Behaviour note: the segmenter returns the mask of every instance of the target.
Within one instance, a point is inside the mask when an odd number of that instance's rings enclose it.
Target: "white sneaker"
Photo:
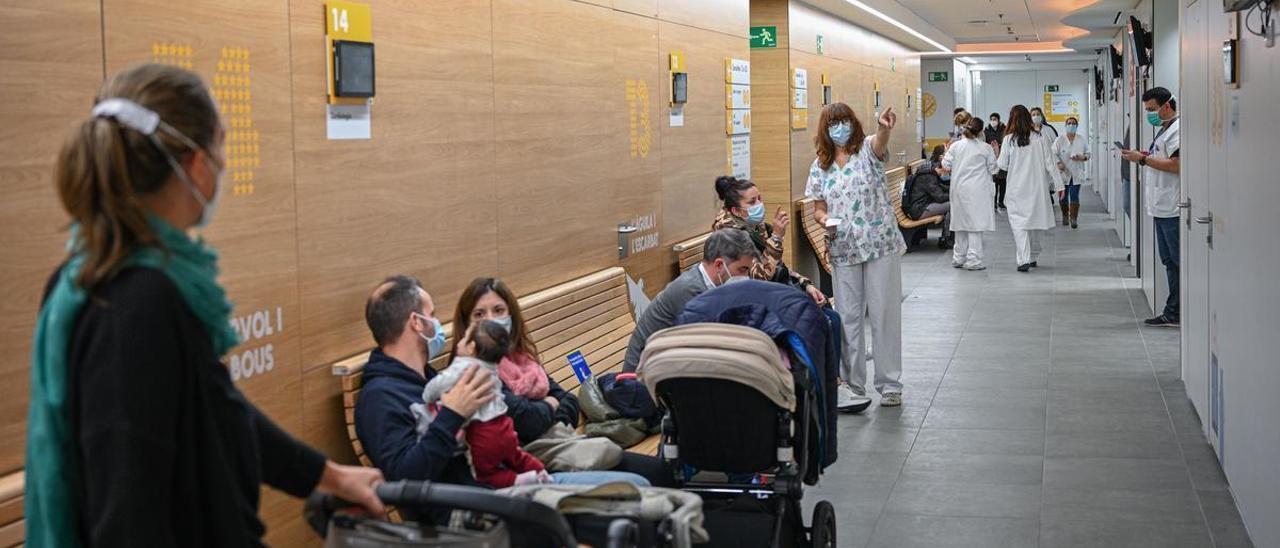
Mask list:
[[[971,271],[976,271],[985,270],[986,266],[982,263],[978,262],[964,265],[964,269]]]
[[[957,268],[957,269],[966,267],[963,261],[955,261],[953,260],[951,264],[953,268]]]
[[[887,393],[882,395],[881,402],[881,407],[896,407],[902,405],[902,397],[900,393]]]
[[[864,395],[857,394],[847,383],[841,382],[837,388],[837,410],[844,412],[856,413],[866,409],[872,401],[872,399]]]

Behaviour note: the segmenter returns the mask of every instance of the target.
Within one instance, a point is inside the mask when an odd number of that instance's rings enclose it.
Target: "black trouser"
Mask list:
[[[1007,181],[1006,177],[997,177],[995,180],[996,187],[995,204],[996,207],[1004,207],[1004,200],[1006,191]]]

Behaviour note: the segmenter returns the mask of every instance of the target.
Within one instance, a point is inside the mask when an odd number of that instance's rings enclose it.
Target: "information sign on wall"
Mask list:
[[[750,48],[777,48],[777,26],[754,26],[750,28]]]

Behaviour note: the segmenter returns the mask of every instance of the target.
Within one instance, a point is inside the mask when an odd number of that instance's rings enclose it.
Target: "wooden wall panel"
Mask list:
[[[748,43],[740,37],[662,21],[660,29],[660,61],[665,63],[667,54],[675,50],[684,51],[689,77],[689,100],[684,109],[684,126],[671,128],[667,109],[658,117],[662,119],[663,168],[662,179],[663,214],[662,234],[663,247],[667,249],[673,244],[709,231],[713,219],[720,207],[714,189],[714,180],[726,171],[726,159],[724,59],[729,58],[750,59]],[[669,96],[670,82],[663,78],[662,99]]]
[[[0,204],[0,354],[6,357],[0,364],[0,415],[6,418],[0,428],[0,474],[7,474],[23,467],[25,447],[25,421],[29,394],[30,343],[45,283],[64,256],[66,214],[60,206],[53,182],[53,165],[66,137],[89,115],[93,97],[103,76],[99,1],[90,0],[38,3],[9,0],[0,1],[0,13],[5,13],[6,27],[0,39],[0,104],[4,105],[5,121],[0,131],[0,187],[5,192]],[[60,29],[55,37],[48,31]]]
[[[378,88],[372,111],[372,140],[331,141],[326,138],[324,111],[325,72],[322,4],[315,0],[295,0],[291,3],[298,204],[298,247],[302,298],[304,363],[309,370],[373,345],[361,314],[367,294],[386,275],[402,273],[418,276],[448,313],[459,291],[475,276],[496,272],[497,213],[491,50],[490,4],[487,0],[423,3],[408,0],[372,2],[373,38],[377,46]],[[514,121],[503,119],[501,130],[510,133]]]
[[[659,18],[665,21],[719,32],[744,38],[749,36],[749,19],[749,7],[754,5],[754,0],[658,0],[658,8]]]
[[[750,26],[777,26],[777,48],[750,49],[751,70],[752,120],[751,157],[752,179],[760,190],[769,212],[766,216],[771,217],[774,209],[791,203],[790,173],[791,153],[790,119],[791,91],[791,69],[789,59],[788,0],[751,0]],[[798,231],[789,231],[785,238],[783,260],[789,264],[793,263]]]
[[[494,100],[503,130],[498,136],[498,154],[494,162],[500,178],[498,185],[499,270],[517,293],[525,293],[617,263],[617,189],[632,166],[630,152],[630,122],[625,81],[615,73],[615,33],[621,29],[612,9],[565,1],[528,3],[514,0],[494,0]],[[637,125],[638,136],[645,132]]]

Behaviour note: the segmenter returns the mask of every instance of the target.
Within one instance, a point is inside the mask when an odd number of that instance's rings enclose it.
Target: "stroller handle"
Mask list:
[[[484,488],[422,481],[401,480],[379,484],[374,490],[384,504],[408,508],[434,507],[473,511],[497,516],[516,525],[535,527],[547,533],[559,547],[572,548],[578,544],[566,520],[554,509],[531,500],[512,498]],[[314,491],[304,506],[304,517],[310,526],[322,537],[326,535],[329,522],[336,511],[357,505],[333,496]]]

